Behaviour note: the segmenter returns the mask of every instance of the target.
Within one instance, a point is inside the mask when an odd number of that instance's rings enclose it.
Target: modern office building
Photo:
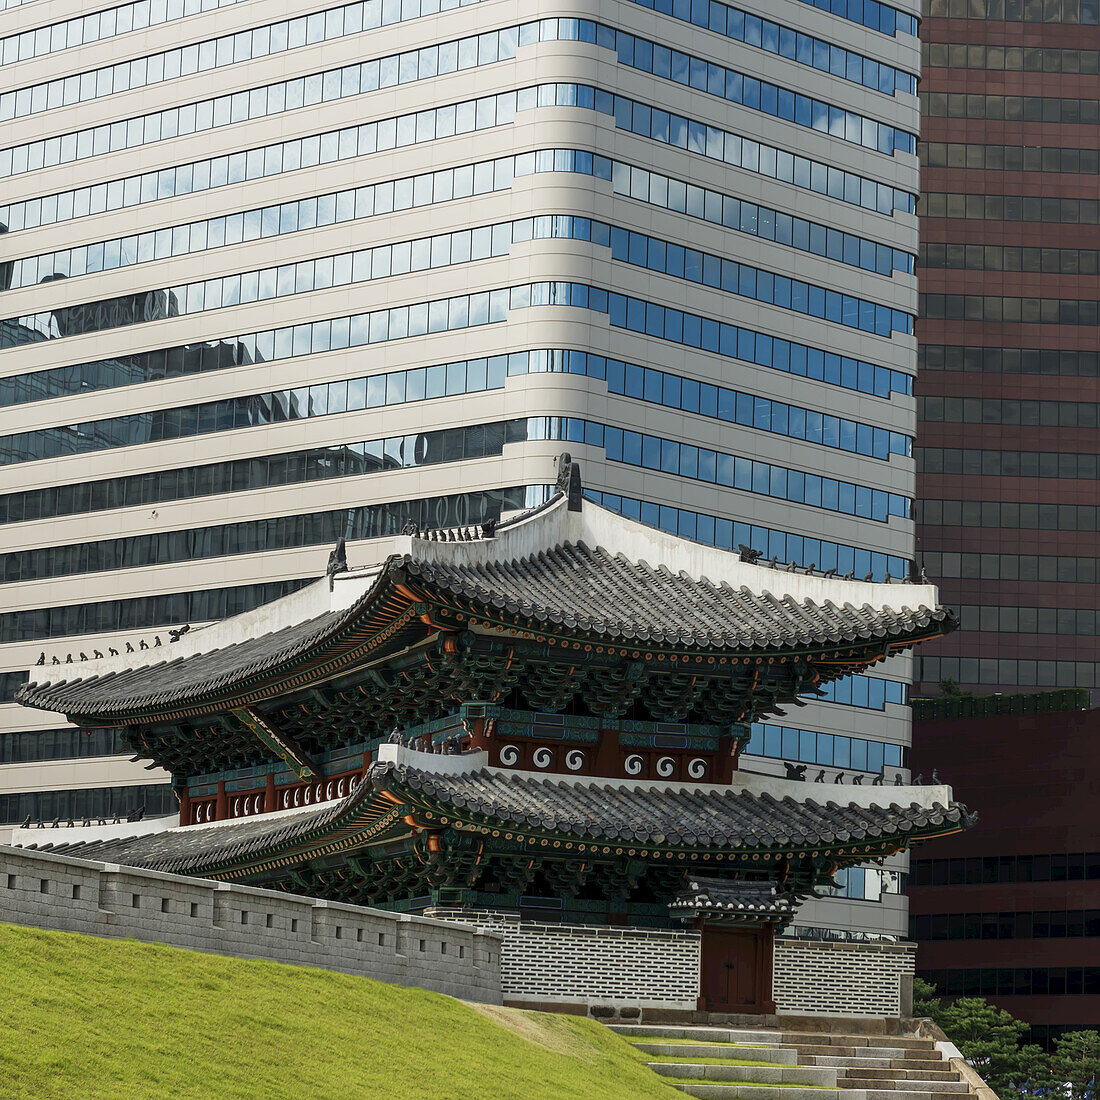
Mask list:
[[[1082,710],[1088,692],[1061,692],[922,702],[916,707],[913,768],[928,775],[935,766],[960,799],[980,808],[978,823],[963,836],[922,846],[910,876],[911,936],[918,943],[917,974],[934,983],[942,994],[984,997],[1031,1025],[1031,1039],[1046,1045],[1066,1031],[1100,1028],[1100,819],[1091,809],[1090,780],[1100,766],[1100,710]]]
[[[143,1],[79,15],[71,0],[10,1],[0,23],[4,281],[0,369],[3,554],[0,677],[7,699],[37,660],[67,662],[170,641],[169,633],[269,601],[319,575],[338,536],[355,564],[382,558],[403,526],[476,521],[543,500],[565,439],[595,501],[700,542],[757,548],[765,558],[880,579],[908,572],[913,550],[917,75],[916,7],[865,1],[568,0],[535,5],[509,0],[369,0],[337,6]],[[175,806],[164,775],[112,756],[113,738],[0,705],[0,822]],[[782,773],[782,756],[837,777],[905,766],[911,658],[902,655],[842,681],[780,725],[757,728],[745,766]],[[834,898],[804,907],[806,926],[899,935],[906,929],[902,862],[852,870]]]
[[[1096,593],[1100,540],[1097,434],[1100,271],[1100,99],[1096,93],[1100,54],[1097,0],[931,0],[921,30],[925,50],[922,101],[921,288],[918,479],[918,543],[928,573],[937,577],[944,600],[960,612],[961,630],[921,651],[917,678],[925,694],[946,678],[980,693],[1100,686]]]

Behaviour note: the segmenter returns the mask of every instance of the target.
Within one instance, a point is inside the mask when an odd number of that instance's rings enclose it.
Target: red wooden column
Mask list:
[[[224,820],[228,818],[228,802],[224,780],[219,780],[217,786],[217,792],[215,806],[215,820]]]

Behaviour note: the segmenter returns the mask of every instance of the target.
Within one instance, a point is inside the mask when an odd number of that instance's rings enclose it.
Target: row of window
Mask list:
[[[312,416],[368,408],[368,377],[311,388],[308,404],[299,401],[296,409],[294,394],[256,395],[183,408],[163,410],[17,434],[0,440],[0,462],[7,464]],[[512,241],[531,239],[531,235],[586,239],[591,232],[605,240],[622,241],[615,258],[629,256],[629,238],[641,237],[647,246],[652,239],[573,217],[524,219],[512,224],[466,230],[404,245],[385,245],[338,257],[258,272],[259,283],[236,278],[229,302],[277,298],[281,280],[288,293],[364,280],[355,279],[361,271],[367,279],[506,253]],[[855,422],[836,423],[836,443],[832,443],[825,421],[798,409],[792,422],[787,406],[768,404],[767,419],[771,423],[775,412],[775,425],[767,429],[816,442],[815,435],[821,434],[821,443],[872,455],[877,449],[873,428]],[[389,310],[371,314],[372,321],[355,331],[362,315],[350,319],[337,338],[332,323],[324,322],[324,338],[314,343],[313,325],[298,326],[287,337],[287,347],[301,354],[392,339],[388,329]],[[470,312],[472,300],[465,310],[444,313],[442,303],[430,303],[419,319],[397,337],[495,322],[509,308],[502,291],[463,297],[479,300],[479,312]],[[848,298],[820,288],[810,288],[805,298],[795,297],[801,284],[796,281],[774,277],[777,292],[786,284],[795,305],[805,305],[812,316],[815,305],[828,310],[833,296],[847,303]],[[678,268],[667,273],[689,279],[707,273],[701,262],[694,271],[679,268],[693,251],[656,242],[664,251],[657,255]],[[897,433],[880,435],[877,448],[886,458],[893,447],[894,453],[909,453],[910,439]],[[221,305],[225,298],[224,279],[176,289],[187,294],[189,305],[195,291],[214,286],[215,299]],[[738,289],[767,293],[772,280],[756,279],[757,269],[748,269],[752,278],[734,284]],[[521,288],[511,288],[511,307],[523,306]],[[718,273],[724,276],[730,261],[718,261]],[[123,319],[145,319],[136,309]],[[105,319],[100,311],[91,318],[95,325]],[[264,280],[276,293],[264,295]],[[341,387],[334,401],[328,397],[333,388]],[[820,302],[815,301],[814,289],[820,289]],[[169,316],[191,310],[169,310]],[[65,332],[81,330],[66,324]],[[316,267],[324,265],[319,279]]]
[[[566,215],[543,215],[443,234],[181,285],[167,290],[170,315],[183,315],[252,302],[507,255],[512,244],[537,239],[568,239],[610,248],[615,260],[800,313],[889,338],[896,331],[912,333],[913,315],[866,300],[599,221]],[[166,254],[193,251],[281,233],[291,233],[361,217],[367,218],[392,211],[392,196],[388,184],[263,209],[110,242],[70,251],[74,260],[112,266],[151,259],[158,237]],[[65,334],[76,334],[68,324]]]
[[[424,131],[430,131],[433,138],[455,132],[454,125],[438,121],[437,112],[421,113],[296,139],[225,156],[221,156],[27,200],[0,207],[0,221],[12,231],[98,213],[313,166],[368,154],[374,151],[425,140]],[[471,115],[478,129],[511,119],[506,109],[497,110],[494,96],[440,109],[443,113],[457,112],[460,118],[458,133],[469,131]],[[385,136],[395,130],[397,135],[387,144]],[[494,121],[486,123],[486,116],[491,115]]]
[[[857,114],[625,33],[587,19],[549,18],[385,57],[369,64],[378,68],[378,76],[361,75],[360,91],[370,91],[515,57],[516,48],[539,42],[562,40],[582,41],[616,50],[620,63],[841,138],[890,155],[896,150],[915,152],[916,135]],[[0,94],[0,122],[127,91],[320,42],[334,40],[367,30],[365,4],[360,2],[243,31],[10,92]],[[381,22],[381,4],[375,2],[372,14]],[[417,18],[423,13],[417,9],[403,18]]]
[[[507,377],[542,372],[581,374],[606,381],[609,391],[693,413],[885,459],[892,453],[909,455],[912,440],[902,434],[605,357],[560,349],[513,353],[250,396],[64,428],[60,439],[143,442],[221,429],[313,417],[388,405],[502,388]],[[35,490],[0,497],[0,523],[177,498],[192,493],[147,488],[146,480],[125,478],[63,487],[65,491]],[[242,362],[241,344],[224,345],[227,359]],[[200,360],[213,360],[217,344],[199,346]],[[175,470],[158,477],[170,476],[175,486]]]
[[[870,29],[892,36],[901,33],[917,35],[917,19],[908,13],[876,0],[800,0],[805,4],[843,19],[855,22]],[[711,26],[709,10],[714,6],[713,0],[632,0],[643,7],[676,17],[702,27]]]
[[[999,221],[1025,221],[1082,224],[1100,224],[1100,200],[1035,196],[962,193],[922,192],[918,206],[919,215],[926,218],[958,218]]]
[[[515,26],[477,36],[275,84],[4,150],[0,155],[0,175],[14,174],[219,126],[369,92],[379,88],[434,78],[437,74],[476,67],[514,56],[518,43],[538,41],[541,33],[548,40],[578,32],[582,21],[562,19]],[[876,148],[888,141],[879,138],[878,124],[829,106],[805,99],[805,111],[797,110],[794,92],[779,95],[780,89],[732,74],[730,93],[736,101],[807,126],[824,129],[848,140],[848,130],[863,145],[865,123]],[[625,106],[612,104],[595,108],[616,116],[618,123]],[[912,136],[899,131],[900,137],[891,137],[888,144],[914,143]],[[688,130],[688,121],[671,115],[671,126]],[[604,26],[609,46],[614,44],[615,32]],[[670,116],[660,110],[654,114],[665,119],[664,130],[668,131]],[[892,187],[880,202],[895,201]],[[725,70],[718,70],[723,74],[721,94],[726,99]],[[911,204],[914,196],[903,192],[905,202]],[[880,205],[876,184],[874,209]]]
[[[921,294],[919,308],[921,317],[936,319],[1018,323],[1096,326],[1100,321],[1100,303],[1095,299],[1066,299],[985,295],[939,294]]]
[[[1095,275],[1100,273],[1100,251],[1093,249],[1060,248],[925,242],[921,244],[920,265],[926,268],[1036,272],[1062,274],[1080,274]]]
[[[1015,121],[1032,121],[1045,123],[1094,125],[1100,122],[1100,101],[1091,99],[1008,95],[994,95],[967,93],[921,92],[919,97],[923,116],[930,117],[968,118]]]
[[[1097,174],[1100,170],[1100,148],[1082,148],[961,143],[957,142],[921,142],[918,149],[922,167],[943,167],[1003,171],[1038,171],[1068,174]]]
[[[1027,46],[933,42],[925,41],[922,45],[923,67],[963,68],[1033,72],[1097,74],[1100,70],[1100,51],[1094,50],[1065,49],[1047,46]]]
[[[1005,632],[1015,634],[1058,634],[1076,636],[1095,636],[1100,634],[1100,616],[1095,609],[1017,607],[992,605],[960,605],[955,608],[958,615],[961,630]]]
[[[899,372],[691,314],[581,284],[553,282],[535,284],[317,322],[229,338],[225,341],[241,345],[228,356],[234,364],[266,361],[424,334],[431,321],[433,332],[504,320],[507,309],[539,305],[569,306],[608,313],[611,326],[626,328],[744,361],[882,397],[911,392],[911,377]],[[107,320],[143,320],[158,313],[159,302],[139,295],[131,299],[110,299]],[[200,346],[200,364],[219,362],[225,352],[207,354],[210,345]],[[186,349],[163,349],[165,361]],[[80,318],[82,325],[99,323],[98,315]],[[147,354],[159,365],[161,350]],[[0,339],[10,334],[0,329]]]
[[[1092,505],[964,500],[937,500],[925,498],[917,501],[914,509],[917,525],[982,527],[1037,530],[1100,531],[1100,507]]]
[[[420,112],[280,142],[42,196],[0,207],[0,219],[12,232],[231,185],[242,182],[351,159],[452,134],[487,128],[512,120],[514,93],[506,93],[506,102],[498,104],[499,96],[493,95]]]
[[[592,163],[591,174],[601,176],[603,163],[610,164],[613,187],[616,193],[810,253],[890,277],[896,270],[910,275],[916,266],[911,253],[850,233],[742,199],[727,195],[619,161],[611,161],[576,150],[559,149],[535,153],[536,171],[548,171],[541,164],[553,153],[553,171],[583,171]],[[524,175],[528,158],[521,156],[517,158],[516,175]]]
[[[752,723],[750,740],[743,752],[770,758],[872,773],[881,773],[884,767],[904,768],[907,750],[899,745],[772,724],[773,723]]]
[[[1027,912],[973,912],[910,916],[910,939],[926,941],[1070,938],[1089,937],[1100,937],[1100,910],[1077,909]]]
[[[145,596],[127,599],[0,613],[0,642],[15,642],[94,633],[108,633],[152,627],[160,628],[186,623],[218,620],[242,613],[296,591],[312,580],[305,579],[200,591]]]
[[[1088,557],[1037,555],[987,554],[930,551],[925,554],[924,560],[929,575],[939,577],[960,577],[966,579],[1029,581],[1069,583],[1097,583],[1100,579],[1097,568],[1100,559]]]
[[[0,65],[21,61],[177,20],[188,16],[231,6],[241,0],[132,0],[134,1],[10,35],[0,40]]]
[[[329,544],[341,536],[358,539],[377,536],[379,524],[386,521],[393,511],[388,505],[291,516],[20,551],[0,555],[0,584],[257,552],[293,546]],[[532,419],[471,426],[366,441],[202,468],[210,479],[201,489],[231,491],[258,484],[283,484],[374,473],[500,455],[505,443],[515,443],[545,434],[544,421]],[[854,705],[871,705],[857,695]]]
[[[330,545],[341,537],[356,539],[374,538],[393,512],[389,505],[360,507],[298,514],[233,523],[23,550],[0,554],[0,584],[157,565],[315,545]],[[521,442],[526,436],[526,421],[514,420],[354,442],[325,450],[336,451],[339,462],[320,467],[309,461],[316,452],[299,452],[264,464],[269,480],[273,472],[285,483],[306,481],[311,473],[324,477],[356,476],[501,455],[505,443]],[[248,472],[252,473],[252,462],[244,460]]]
[[[1058,23],[1096,25],[1100,22],[1100,0],[924,0],[924,16],[938,18],[981,19],[1001,21]]]
[[[785,276],[636,232],[592,221],[590,240],[597,244],[606,244],[605,234],[609,233],[613,259],[788,310],[888,338],[896,332],[912,335],[914,319],[912,314],[838,291]],[[572,239],[588,240],[576,226],[584,220],[555,217],[552,225],[543,226],[550,218],[535,218],[534,236],[568,236]]]
[[[615,94],[611,105],[617,128],[717,160],[736,167],[890,216],[897,210],[911,214],[917,206],[914,194],[841,169],[715,128]],[[603,111],[599,97],[606,94],[585,85],[558,84],[554,105],[588,107]]]
[[[521,287],[511,298],[511,308],[552,305],[587,309],[608,313],[610,325],[719,355],[888,399],[892,393],[912,394],[912,377],[901,372],[782,339],[703,316],[616,293],[610,293],[588,284],[556,281],[530,284],[531,296],[528,302]]]
[[[992,346],[967,346],[920,343],[918,347],[919,369],[1017,374],[1056,375],[1088,377],[1100,377],[1100,352],[1059,348],[1035,349]]]
[[[823,896],[877,902],[881,902],[884,895],[895,895],[903,893],[905,876],[897,871],[868,867],[853,867],[838,870],[834,876],[837,883],[836,887],[824,887],[819,891]]]
[[[202,251],[334,225],[511,188],[516,158],[505,157],[462,166],[257,208],[14,260],[6,283],[11,290],[61,276],[71,278]]]
[[[893,516],[906,518],[910,515],[911,498],[867,486],[797,470],[782,466],[578,418],[536,417],[528,420],[528,439],[564,440],[604,449],[608,460],[746,492],[886,523]]]
[[[1021,687],[1100,687],[1097,664],[1089,662],[1034,660],[918,657],[920,672],[918,679],[923,683],[937,683],[949,677],[962,684],[985,685],[1017,685]]]
[[[84,634],[105,633],[224,619],[286,595],[313,581],[308,579],[190,592],[179,592],[100,602],[42,608],[0,614],[0,642],[25,641]],[[462,526],[500,517],[501,512],[535,504],[544,496],[543,487],[517,487],[406,501],[397,501],[377,506],[369,538],[398,534],[410,520],[422,528]]]
[[[146,145],[231,124],[376,91],[383,76],[378,59],[337,69],[200,101],[11,147],[0,152],[0,176],[14,175]],[[462,68],[477,67],[478,42],[475,36],[463,59]],[[387,63],[384,78],[394,83],[400,82],[400,64]],[[410,50],[405,76],[414,64],[419,73],[419,52]],[[452,43],[454,65],[458,67],[457,43]],[[409,116],[415,129],[417,115]],[[448,49],[447,65],[452,60]]]
[[[758,550],[763,556],[807,568],[812,565],[825,570],[834,569],[843,574],[871,575],[876,581],[883,581],[887,572],[896,577],[904,575],[910,564],[900,557],[799,534],[791,533],[667,505],[659,505],[634,498],[586,490],[588,498],[626,516],[683,538],[732,551],[744,544]],[[830,684],[830,689],[844,691],[844,680]],[[868,688],[868,700],[878,691],[873,686]],[[889,691],[894,681],[883,681]],[[825,701],[835,701],[831,693]]]
[[[635,4],[705,28],[734,40],[881,92],[889,96],[900,90],[915,95],[917,79],[913,74],[807,34],[714,0],[637,0],[630,0]],[[862,19],[866,5],[851,5]]]
[[[917,398],[918,420],[934,422],[946,422],[1078,427],[1097,427],[1100,405],[1094,402],[1020,400],[1003,398],[966,398],[929,396]]]
[[[5,93],[0,96],[0,120],[8,120],[132,90],[363,32],[367,5],[359,1],[342,6],[217,37]],[[373,66],[373,78],[361,71],[362,92],[463,69],[515,56],[517,26],[500,31],[452,42],[380,58],[366,64]],[[419,18],[423,13],[418,2],[400,21]],[[375,2],[371,13],[380,21],[382,4]],[[397,79],[400,68],[404,79]]]
[[[0,794],[0,822],[17,824],[29,817],[33,823],[60,820],[64,825],[71,819],[79,825],[83,820],[106,818],[109,822],[119,815],[124,821],[128,814],[143,809],[148,817],[164,816],[176,812],[179,806],[169,784],[160,785],[73,789]],[[49,843],[50,833],[42,832],[41,843]]]
[[[911,154],[916,152],[916,135],[910,132],[777,85],[599,24],[593,24],[593,39],[587,37],[586,20],[570,21],[580,24],[582,40],[602,42],[608,37],[620,63],[724,99],[731,102],[890,156],[896,151]]]
[[[816,699],[841,705],[852,705],[884,711],[886,704],[908,705],[908,683],[881,678],[853,674],[833,681],[819,689]]]
[[[219,344],[170,349],[146,354],[166,367],[170,359],[193,357],[200,368],[263,362],[403,338],[425,332],[490,323],[503,319],[506,309],[543,304],[571,304],[608,313],[612,326],[657,332],[649,315],[660,309],[663,336],[735,358],[889,397],[891,380],[882,378],[872,366],[726,325],[674,311],[582,285],[535,284],[526,287],[490,292],[232,337]],[[343,412],[394,402],[448,396],[503,383],[504,357],[493,357],[469,377],[464,363],[373,376],[289,391],[40,430],[6,437],[7,461],[28,461],[33,456],[70,454],[315,415]],[[838,440],[875,454],[912,448],[908,436],[875,434],[869,425],[838,424]],[[794,430],[815,432],[816,420],[805,421],[794,408]],[[768,406],[768,419],[782,425],[782,402]],[[700,411],[709,410],[710,391],[700,391]],[[692,411],[695,391],[686,379],[688,411]],[[787,406],[787,432],[791,431],[791,408]]]
[[[911,861],[911,881],[914,886],[934,886],[976,884],[998,884],[1022,882],[1053,882],[1100,880],[1100,852],[1070,853],[924,859],[916,858]]]
[[[182,467],[10,493],[0,497],[0,522],[11,523],[166,502],[338,478],[361,476],[392,467],[399,461],[393,443],[379,440],[358,443],[343,443],[203,465]],[[464,436],[467,428],[444,429],[438,444],[446,454],[457,453],[457,439]],[[496,366],[483,360],[483,367],[472,361],[464,364],[468,372],[498,371]],[[463,441],[461,449],[464,454],[468,446]]]
[[[43,271],[68,264],[70,274],[163,258],[169,255],[306,229],[511,187],[513,174],[547,171],[572,171],[613,179],[617,191],[661,206],[711,220],[733,229],[862,266],[890,268],[895,260],[913,269],[910,254],[763,207],[577,150],[562,149],[517,155],[365,187],[162,230],[16,262],[12,270],[12,286],[37,281]],[[14,400],[31,400],[44,389],[48,395],[83,391],[89,383],[96,388],[141,380],[113,364],[87,365],[50,369],[22,382],[17,375],[0,381],[0,391],[11,391]],[[79,380],[79,391],[56,387],[55,379]],[[703,268],[702,260],[692,260],[692,267]],[[90,378],[86,366],[96,366]]]
[[[121,731],[115,727],[104,728],[82,729],[72,725],[61,728],[0,734],[0,764],[105,756],[119,753],[127,749],[121,739]]]
[[[917,975],[934,985],[939,994],[949,996],[1064,996],[1083,995],[1094,996],[1100,993],[1100,967],[1036,967],[1032,968],[987,968],[941,969],[920,971]]]
[[[916,448],[917,472],[988,476],[1027,477],[1094,480],[1100,477],[1100,455],[1074,452],[1020,452],[1004,450],[984,450],[973,448]]]
[[[523,353],[509,357],[509,375],[542,371],[579,374],[606,381],[609,392],[716,419],[885,460],[892,454],[907,456],[911,453],[912,438],[903,434],[721,386],[716,386],[653,368],[640,366],[585,352],[557,350],[544,353]],[[529,361],[513,362],[529,354]]]

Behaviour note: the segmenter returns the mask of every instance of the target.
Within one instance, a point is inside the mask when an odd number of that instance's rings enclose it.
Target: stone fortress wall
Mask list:
[[[439,909],[433,917],[411,916],[213,881],[76,859],[44,852],[0,846],[0,921],[58,930],[160,943],[212,953],[321,967],[404,985],[417,986],[471,1001],[564,1007],[658,1008],[693,1011],[699,991],[700,934],[694,930],[665,930],[528,922],[504,912]],[[816,942],[779,937],[775,943],[774,994],[780,1013],[878,1016],[908,1014],[915,950],[910,944]]]
[[[498,933],[469,926],[202,879],[167,874],[0,846],[0,921],[62,931],[154,942],[211,953],[320,967],[404,985],[416,986],[467,1000],[497,1004],[501,1002],[501,939]]]

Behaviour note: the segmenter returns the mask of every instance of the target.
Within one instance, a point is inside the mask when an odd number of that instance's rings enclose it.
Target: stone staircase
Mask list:
[[[942,1096],[972,1097],[971,1087],[941,1055],[932,1039],[885,1034],[846,1033],[840,1020],[829,1022],[834,1030],[796,1030],[787,1027],[773,1028],[616,1024],[608,1025],[646,1055],[651,1068],[688,1095],[702,1098],[756,1100],[933,1100]]]

